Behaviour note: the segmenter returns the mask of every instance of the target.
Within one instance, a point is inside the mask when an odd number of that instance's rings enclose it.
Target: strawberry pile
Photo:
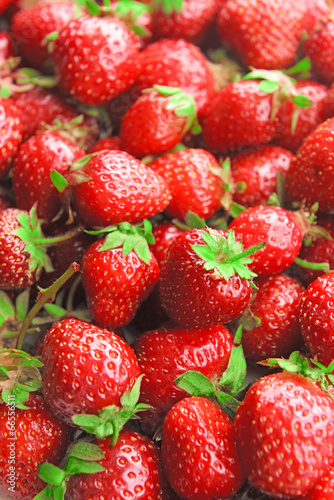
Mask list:
[[[267,499],[330,500],[334,498],[334,62],[334,5],[324,0],[0,0],[0,500],[178,500]]]

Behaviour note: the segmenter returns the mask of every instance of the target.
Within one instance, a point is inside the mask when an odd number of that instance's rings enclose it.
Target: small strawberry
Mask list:
[[[219,498],[225,499],[233,496],[242,486],[245,478],[241,468],[240,462],[236,448],[233,422],[215,403],[204,397],[189,397],[178,402],[168,412],[163,425],[161,453],[165,472],[168,480],[172,487],[180,497],[189,500],[213,500]]]
[[[14,157],[22,140],[22,124],[19,112],[12,100],[0,97],[0,127],[2,132],[0,135],[0,179],[4,179],[7,175],[11,168]]]
[[[106,226],[123,222],[137,223],[162,211],[169,204],[170,196],[168,188],[164,180],[140,161],[124,151],[106,150],[85,157],[71,166],[68,181],[73,201],[74,207],[83,223],[89,226]]]
[[[153,155],[165,153],[176,147],[182,140],[188,131],[195,134],[199,133],[201,129],[197,122],[197,114],[196,105],[193,96],[185,93],[178,88],[156,85],[151,89],[146,89],[141,97],[139,97],[125,114],[121,123],[119,133],[121,149],[131,154],[136,157],[141,158],[147,155]]]
[[[189,328],[200,328],[213,325],[227,323],[239,317],[249,304],[252,293],[251,279],[255,275],[246,267],[252,260],[247,256],[263,246],[261,244],[245,253],[241,242],[235,240],[233,231],[227,232],[206,228],[186,231],[172,241],[168,251],[165,263],[162,269],[159,283],[161,300],[163,306],[169,316],[182,326]]]
[[[299,321],[304,340],[313,357],[323,364],[327,365],[333,361],[334,357],[334,345],[333,341],[334,337],[334,322],[332,308],[334,297],[334,273],[326,273],[315,280],[309,285],[303,294],[301,299],[299,315]]]
[[[303,237],[303,233],[301,225],[295,213],[278,206],[268,206],[258,205],[253,207],[248,208],[235,217],[229,226],[229,229],[233,229],[237,240],[241,240],[245,249],[249,248],[263,241],[266,241],[266,246],[254,254],[253,262],[248,265],[252,271],[261,276],[266,276],[280,273],[290,267],[298,256],[302,245]]]
[[[313,73],[317,79],[324,83],[329,85],[334,82],[334,67],[332,59],[332,53],[334,46],[334,23],[333,12],[329,11],[328,15],[321,17],[315,25],[312,31],[309,31],[307,36],[303,43],[302,48],[303,54],[310,59]]]
[[[159,280],[159,266],[153,254],[149,249],[148,243],[152,241],[151,224],[146,220],[143,227],[139,226],[132,226],[127,222],[110,228],[107,236],[90,245],[83,255],[82,264],[82,280],[86,296],[88,309],[97,323],[106,328],[112,328],[125,325],[132,320],[140,303],[148,297]]]
[[[318,377],[323,380],[324,375],[308,366],[307,361],[294,353],[289,360],[280,359],[270,362],[270,366],[281,366],[289,370],[264,376],[253,384],[237,409],[235,420],[236,440],[243,468],[250,483],[265,494],[278,498],[297,498],[308,493],[317,483],[328,467],[333,464],[334,422],[334,403],[331,395],[313,381]]]
[[[72,419],[74,415],[82,413],[95,414],[105,406],[120,404],[120,398],[124,391],[130,390],[140,374],[140,368],[133,350],[125,341],[113,332],[74,318],[69,318],[55,323],[48,332],[44,342],[42,353],[42,360],[44,367],[42,378],[42,387],[44,399],[55,415],[70,425],[74,425]]]
[[[334,118],[330,118],[315,128],[305,140],[299,149],[295,157],[292,161],[285,179],[285,193],[287,201],[290,205],[305,203],[309,207],[316,203],[319,205],[319,210],[327,212],[334,209],[334,172],[332,168],[334,153],[334,148],[332,139],[334,131]]]
[[[175,379],[183,373],[189,370],[196,370],[207,376],[212,381],[218,380],[227,366],[232,346],[232,336],[226,328],[222,325],[213,326],[199,329],[185,329],[170,323],[155,329],[141,334],[132,345],[135,352],[144,377],[141,386],[140,401],[153,407],[141,413],[140,425],[146,433],[152,434],[162,423],[167,411],[177,402],[188,394],[174,383]]]
[[[55,69],[55,73],[60,89],[66,94],[84,104],[103,104],[109,101],[131,86],[134,82],[139,72],[139,43],[137,37],[120,21],[114,18],[90,16],[83,16],[68,22],[60,31],[54,42],[52,56]]]
[[[161,156],[148,164],[148,166],[163,178],[164,178],[171,192],[171,201],[164,211],[168,216],[177,218],[183,220],[189,211],[195,213],[199,218],[207,219],[213,216],[221,206],[221,199],[225,191],[221,173],[221,168],[218,162],[213,155],[203,149],[197,148],[191,148],[177,151]]]
[[[58,191],[51,181],[50,175],[51,171],[55,170],[63,175],[67,176],[69,166],[76,161],[85,156],[85,152],[73,142],[61,135],[61,133],[50,131],[45,131],[31,137],[21,145],[16,155],[13,167],[12,177],[13,181],[13,189],[15,201],[18,208],[29,211],[36,204],[38,217],[49,223],[61,210],[61,199]]]

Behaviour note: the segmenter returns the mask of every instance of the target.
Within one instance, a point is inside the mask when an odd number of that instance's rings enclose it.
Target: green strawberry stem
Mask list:
[[[32,240],[32,241],[34,245],[49,246],[54,246],[58,244],[61,244],[66,241],[72,238],[83,231],[83,226],[80,225],[69,231],[58,236],[52,237],[48,237],[36,238]]]
[[[296,264],[300,266],[308,269],[319,270],[329,271],[329,264],[324,262],[320,263],[317,263],[304,260],[297,257],[294,262]]]
[[[47,303],[53,301],[56,295],[59,290],[68,279],[75,273],[79,271],[80,267],[76,262],[73,262],[63,275],[61,276],[48,288],[40,291],[36,302],[24,319],[21,326],[18,337],[16,345],[16,349],[21,349],[27,332],[30,325],[33,319],[42,307]]]
[[[262,242],[242,252],[241,253],[227,259],[226,258],[226,263],[232,263],[242,259],[248,256],[265,247],[266,246],[266,242]]]

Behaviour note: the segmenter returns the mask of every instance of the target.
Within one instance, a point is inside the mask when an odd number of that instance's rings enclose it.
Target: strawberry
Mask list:
[[[324,16],[328,14],[330,10],[330,4],[325,0],[302,0],[305,5],[305,10],[304,17],[303,21],[304,27],[307,33],[313,30],[318,21]]]
[[[171,2],[164,0],[155,0],[153,3],[153,24],[155,32],[160,38],[172,38],[188,40],[193,43],[200,43],[207,32],[213,23],[216,12],[216,2],[213,0],[184,0],[179,4],[176,2]]]
[[[303,54],[310,59],[313,73],[317,79],[326,84],[330,84],[334,82],[334,66],[332,60],[332,53],[334,45],[334,26],[333,13],[330,11],[327,16],[321,17],[315,25],[312,31],[309,31],[307,36],[302,46]]]
[[[154,243],[151,244],[150,248],[152,252],[156,258],[160,268],[163,266],[167,253],[169,247],[172,241],[178,236],[183,233],[183,229],[180,228],[171,222],[169,221],[164,221],[159,224],[153,227],[152,232],[154,239]]]
[[[120,150],[120,141],[119,136],[112,136],[108,137],[105,137],[98,140],[93,144],[89,151],[89,153],[93,153],[107,149],[112,150]]]
[[[129,498],[163,500],[169,500],[169,488],[163,473],[160,452],[159,448],[148,438],[130,429],[123,429],[115,445],[110,447],[110,438],[91,441],[104,453],[104,458],[98,462],[105,470],[94,474],[76,474],[69,479],[65,499],[80,500],[91,498],[114,498],[120,500],[125,500]]]
[[[136,0],[128,0],[125,2],[122,0],[118,0],[110,2],[110,14],[114,16],[126,24],[126,26],[138,36],[141,50],[154,40],[153,28],[152,9],[150,6]]]
[[[72,165],[68,179],[75,209],[83,223],[89,226],[106,226],[123,222],[136,223],[160,212],[169,204],[170,196],[168,188],[164,180],[140,161],[124,151],[106,150],[85,157]]]
[[[178,218],[183,221],[188,211],[196,213],[200,218],[207,219],[213,216],[221,206],[221,199],[225,191],[221,173],[221,168],[218,162],[214,156],[203,149],[197,148],[191,148],[177,151],[161,156],[148,164],[148,166],[163,178],[164,178],[170,190],[172,198],[165,211],[168,216]]]
[[[11,36],[8,32],[4,31],[0,31],[0,67],[4,68],[3,67],[4,63],[9,59],[15,57],[17,52],[16,51],[13,40]]]
[[[241,61],[245,67],[251,67],[267,69],[277,69],[286,68],[293,64],[296,58],[303,30],[304,12],[305,12],[303,2],[287,0],[262,0],[250,3],[246,0],[226,0],[221,7],[217,19],[219,33],[222,41]]]
[[[10,29],[11,34],[17,46],[21,56],[24,58],[24,63],[37,69],[43,71],[51,70],[50,62],[51,64],[50,55],[46,44],[43,44],[44,39],[51,33],[59,30],[73,18],[75,14],[75,9],[73,4],[69,2],[60,2],[56,2],[36,3],[36,4],[18,11],[11,20]]]
[[[247,266],[251,260],[247,256],[257,249],[250,250],[245,254],[241,243],[235,240],[233,231],[227,233],[222,230],[205,229],[194,229],[185,232],[173,240],[169,248],[159,282],[161,302],[168,315],[183,327],[188,328],[200,328],[213,325],[227,323],[237,318],[247,307],[250,301],[252,293],[251,279],[254,275]]]
[[[43,219],[44,221],[49,222],[58,214],[61,209],[61,199],[57,190],[53,184],[50,177],[50,173],[54,170],[66,176],[70,165],[84,156],[85,152],[81,148],[71,141],[57,132],[49,131],[45,131],[31,137],[20,146],[15,158],[12,175],[14,196],[17,207],[23,210],[30,210],[36,203],[38,217]]]
[[[279,172],[284,176],[290,166],[291,160],[294,155],[289,150],[273,145],[264,145],[244,152],[232,155],[230,160],[231,168],[232,186],[229,186],[233,193],[232,195],[233,201],[245,207],[249,207],[259,205],[266,205],[269,200],[270,196],[278,191],[279,187],[277,179]]]
[[[262,241],[266,241],[266,246],[254,254],[253,262],[248,265],[252,271],[261,276],[266,276],[280,273],[289,268],[298,256],[302,245],[303,233],[301,226],[297,217],[294,213],[278,206],[267,206],[259,205],[254,207],[250,207],[240,213],[233,220],[229,226],[229,229],[233,229],[237,240],[241,240],[246,250]]]
[[[334,130],[334,118],[330,118],[315,128],[305,140],[292,161],[285,179],[285,193],[287,201],[290,205],[298,205],[303,202],[308,206],[318,203],[320,211],[327,212],[334,209],[334,175],[332,167],[334,150],[332,142],[332,137]]]
[[[130,390],[140,374],[139,364],[131,347],[121,338],[113,332],[74,318],[68,318],[55,323],[48,332],[42,349],[42,360],[44,367],[42,378],[42,386],[44,398],[47,404],[60,419],[73,426],[72,416],[81,413],[95,414],[105,406],[120,404],[120,398],[124,391]]]
[[[11,99],[6,99],[0,96],[0,126],[2,131],[0,141],[0,179],[4,179],[10,170],[14,158],[22,139],[22,125],[19,112],[14,103]]]
[[[233,421],[213,402],[203,397],[190,397],[181,400],[172,407],[167,414],[163,426],[161,453],[164,467],[167,478],[172,487],[180,497],[189,500],[211,500],[219,498],[225,499],[233,496],[242,486],[244,478],[235,444],[235,435]]]
[[[278,274],[273,276],[259,278],[255,281],[258,288],[253,295],[250,305],[246,310],[236,321],[237,325],[243,325],[242,344],[247,359],[253,361],[261,361],[273,356],[278,357],[285,357],[303,346],[303,341],[298,320],[300,299],[304,291],[303,286],[293,278],[284,274]]]
[[[127,223],[122,223],[119,227],[115,226],[108,236],[97,241],[88,247],[83,256],[82,263],[82,280],[86,296],[88,309],[97,323],[106,328],[112,328],[125,325],[131,321],[134,316],[139,304],[149,296],[159,279],[159,269],[158,264],[153,254],[148,247],[148,242],[153,240],[150,230],[150,223],[146,220],[143,227],[139,226],[132,226]]]
[[[248,147],[253,147],[269,143],[274,137],[276,129],[274,120],[272,120],[272,99],[271,95],[261,91],[258,82],[254,80],[240,80],[242,81],[232,82],[222,89],[218,95],[214,97],[206,109],[202,125],[203,137],[204,142],[208,149],[215,153],[226,153]]]
[[[334,323],[332,309],[334,294],[334,273],[326,273],[315,280],[308,286],[302,296],[300,305],[299,318],[300,326],[304,340],[313,357],[323,364],[327,365],[332,362],[334,358],[333,339],[333,329]]]
[[[57,420],[50,412],[39,394],[30,394],[28,399],[25,403],[25,409],[15,408],[15,395],[6,403],[0,404],[0,445],[1,449],[0,464],[0,494],[13,499],[32,499],[44,488],[45,484],[38,476],[38,465],[44,461],[54,464],[58,464],[65,454],[67,446],[72,435],[72,430],[65,424]]]
[[[267,375],[256,381],[250,388],[237,409],[235,420],[236,441],[243,468],[250,483],[264,493],[274,497],[295,498],[308,493],[317,483],[329,465],[333,464],[334,412],[334,403],[332,397],[314,382],[311,377],[315,376],[309,368],[305,359],[301,359],[300,366],[301,373],[292,373],[298,367],[294,361],[296,355],[293,359],[277,361],[291,370]]]
[[[316,485],[309,491],[307,495],[303,497],[306,500],[316,500],[329,499],[333,498],[334,492],[334,467],[331,467],[318,481]]]
[[[136,100],[125,114],[121,123],[119,134],[121,148],[136,157],[141,158],[147,155],[152,155],[165,153],[171,150],[179,144],[188,131],[196,134],[200,132],[200,128],[197,122],[196,104],[192,95],[188,94],[177,88],[155,85],[152,89],[144,91],[144,94]]]
[[[52,58],[59,87],[65,94],[84,104],[103,104],[112,99],[128,88],[134,83],[139,71],[139,43],[137,37],[120,21],[114,18],[85,16],[70,21],[59,31],[59,35],[54,42]]]
[[[153,407],[141,413],[140,425],[146,433],[152,434],[162,423],[167,411],[177,402],[188,394],[174,383],[175,379],[183,373],[189,370],[198,370],[213,381],[218,380],[227,366],[232,346],[232,337],[229,331],[222,325],[213,326],[199,329],[185,329],[175,325],[171,322],[159,328],[144,333],[137,337],[132,346],[137,356],[141,370],[144,375],[141,386],[140,401]]]
[[[160,85],[180,88],[185,92],[190,94],[194,97],[196,104],[199,118],[201,118],[206,107],[216,93],[214,77],[209,68],[207,60],[197,46],[183,39],[176,39],[164,38],[150,44],[142,51],[140,59],[141,68],[135,83],[135,87],[142,91],[146,89],[151,88],[155,85]]]

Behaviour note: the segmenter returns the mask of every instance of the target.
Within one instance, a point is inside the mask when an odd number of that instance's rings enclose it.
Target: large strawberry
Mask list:
[[[334,422],[334,403],[332,397],[314,382],[315,372],[310,370],[305,359],[301,358],[300,364],[294,353],[291,360],[278,360],[279,363],[291,369],[290,373],[286,371],[264,376],[253,384],[238,408],[235,420],[237,446],[244,470],[251,484],[263,492],[274,497],[294,498],[307,494],[317,483],[328,467],[333,464]]]
[[[136,223],[160,212],[169,204],[170,196],[168,188],[164,180],[140,161],[124,151],[105,150],[86,157],[71,166],[70,173],[68,179],[75,208],[81,220],[88,226],[106,226],[123,222]]]
[[[42,353],[42,360],[44,367],[42,378],[42,387],[45,401],[55,414],[73,426],[72,417],[77,414],[86,413],[95,414],[104,407],[110,405],[120,405],[120,397],[126,390],[130,390],[140,374],[139,364],[132,348],[121,338],[113,332],[74,318],[68,318],[55,323],[48,332],[44,342]]]
[[[159,328],[141,334],[132,345],[138,359],[144,377],[141,386],[140,401],[153,407],[141,413],[141,425],[145,432],[153,433],[163,421],[168,410],[178,401],[187,395],[185,391],[176,385],[174,381],[180,375],[189,370],[198,370],[214,382],[218,380],[227,366],[232,346],[232,335],[223,325],[219,325],[198,329],[184,329],[170,323]]]
[[[0,179],[4,179],[10,170],[14,158],[22,139],[22,124],[19,112],[12,100],[0,97],[0,127],[2,132],[0,135]]]
[[[290,204],[300,204],[303,202],[310,206],[315,203],[319,203],[319,210],[326,211],[334,210],[334,172],[332,167],[334,154],[333,136],[334,130],[334,118],[329,118],[315,128],[305,140],[299,149],[291,164],[286,176],[285,185],[285,192],[287,200]]]
[[[59,86],[61,90],[83,104],[102,104],[109,101],[132,85],[139,72],[139,45],[138,38],[120,21],[114,18],[89,16],[83,16],[68,22],[60,31],[54,43],[52,57]]]
[[[0,494],[7,498],[32,500],[46,485],[38,476],[38,467],[41,462],[47,461],[52,464],[58,464],[64,456],[72,434],[71,429],[52,415],[41,397],[36,394],[31,394],[25,403],[26,409],[15,408],[15,395],[7,403],[1,402],[0,407],[0,445],[1,449],[0,462]]]
[[[326,17],[326,15],[321,17],[305,39],[302,47],[304,55],[310,58],[312,66],[312,72],[318,79],[326,84],[330,84],[334,82],[334,67],[331,55],[334,47],[334,30],[333,13],[331,10]]]
[[[227,232],[206,228],[204,229],[194,229],[185,232],[173,240],[169,248],[164,266],[162,267],[159,285],[162,304],[168,315],[178,323],[187,328],[199,328],[217,324],[230,322],[240,316],[249,304],[252,294],[251,278],[255,276],[247,267],[251,260],[248,255],[262,246],[261,245],[245,253],[240,242],[235,240],[233,231]]]
[[[181,498],[189,500],[213,500],[219,498],[225,499],[234,495],[241,487],[244,481],[244,476],[236,448],[234,427],[233,422],[215,403],[203,397],[188,397],[175,404],[168,413],[163,424],[162,443],[162,459],[167,478],[172,487]]]
[[[111,232],[105,237],[89,246],[83,255],[82,264],[82,280],[85,291],[88,307],[95,321],[102,327],[111,328],[128,324],[134,316],[139,304],[149,296],[159,279],[159,266],[153,254],[149,249],[148,243],[153,241],[149,222],[145,220],[144,227],[131,225],[126,222],[114,227]]]

